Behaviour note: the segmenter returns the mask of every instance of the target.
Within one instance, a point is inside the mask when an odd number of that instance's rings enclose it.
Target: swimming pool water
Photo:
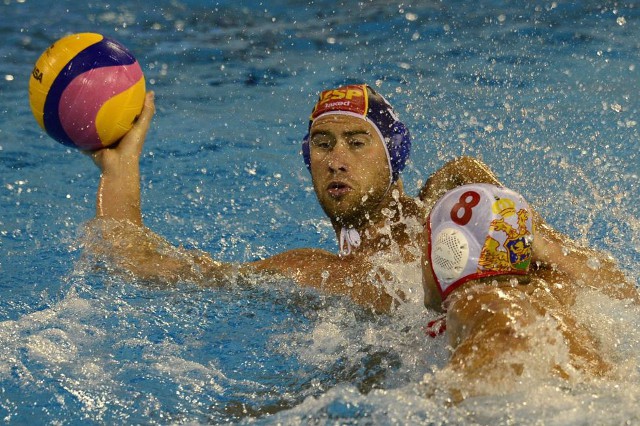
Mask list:
[[[220,2],[161,0],[152,3],[3,0],[0,9],[0,269],[0,420],[15,424],[35,422],[60,424],[275,423],[621,424],[638,422],[638,309],[585,293],[578,306],[612,348],[619,365],[614,379],[568,383],[528,378],[516,392],[472,399],[459,406],[447,405],[438,373],[449,354],[443,341],[427,339],[420,328],[436,315],[415,305],[404,306],[393,316],[374,317],[346,301],[259,276],[205,290],[187,282],[169,289],[126,280],[83,257],[83,225],[93,216],[98,172],[87,157],[44,136],[30,113],[27,94],[28,77],[38,56],[51,42],[71,32],[99,32],[123,42],[136,56],[156,97],[157,112],[142,161],[143,205],[146,225],[176,244],[203,249],[224,261],[248,261],[297,247],[336,248],[333,232],[316,201],[298,149],[318,90],[335,85],[366,80],[391,100],[414,136],[412,159],[403,177],[407,191],[414,195],[427,177],[447,160],[461,154],[481,157],[505,183],[523,193],[553,226],[583,242],[609,251],[637,283],[640,257],[638,114],[640,15],[637,3],[488,1],[479,2],[291,1]]]

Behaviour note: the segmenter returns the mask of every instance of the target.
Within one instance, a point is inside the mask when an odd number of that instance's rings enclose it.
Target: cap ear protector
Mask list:
[[[320,95],[319,101],[315,106],[310,119],[307,133],[303,139],[301,149],[305,164],[309,170],[311,166],[310,153],[310,132],[313,121],[321,115],[345,112],[357,112],[378,129],[384,140],[389,157],[391,168],[392,181],[396,181],[404,168],[409,157],[411,148],[411,137],[408,129],[402,122],[398,120],[391,106],[386,100],[367,85],[347,86],[332,90],[323,91]],[[360,93],[364,100],[352,101],[344,100],[344,95],[348,96],[349,92]],[[340,102],[331,103],[332,96],[336,97]]]
[[[411,148],[411,139],[409,131],[405,125],[401,121],[396,121],[392,127],[391,136],[385,140],[389,154],[392,167],[393,181],[396,181],[399,177],[400,173],[404,168],[409,157]]]
[[[310,134],[311,133],[307,132],[303,139],[301,149],[304,162],[308,169],[311,170],[310,153],[310,149],[309,142]],[[309,127],[311,126],[310,124]]]

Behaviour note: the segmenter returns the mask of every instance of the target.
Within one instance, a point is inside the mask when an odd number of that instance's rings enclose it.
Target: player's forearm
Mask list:
[[[114,146],[91,152],[91,157],[102,172],[97,195],[97,206],[96,217],[120,220],[125,220],[138,225],[142,224],[140,205],[140,169],[139,162],[148,130],[155,111],[154,92],[148,92],[145,98],[145,104],[139,117],[130,131]]]
[[[105,218],[119,220],[125,220],[137,225],[142,225],[142,221],[140,201],[140,174],[137,159],[129,164],[124,164],[116,170],[106,170],[102,173],[97,194],[96,209],[96,216],[99,218]]]

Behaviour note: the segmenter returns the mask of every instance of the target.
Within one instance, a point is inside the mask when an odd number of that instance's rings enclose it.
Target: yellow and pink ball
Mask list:
[[[63,144],[84,150],[96,150],[114,143],[130,130],[143,107],[145,94],[145,81],[140,65],[130,52],[118,42],[95,33],[81,33],[71,35],[58,40],[43,53],[36,63],[30,78],[29,95],[32,112],[40,126],[54,139]]]

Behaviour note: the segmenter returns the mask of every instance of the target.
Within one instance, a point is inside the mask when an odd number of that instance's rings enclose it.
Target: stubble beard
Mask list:
[[[335,200],[331,199],[325,200],[319,199],[322,208],[333,224],[336,224],[342,227],[350,227],[358,229],[369,223],[377,217],[381,208],[381,204],[384,200],[386,191],[370,191],[363,195],[352,195],[345,197],[341,200]]]

